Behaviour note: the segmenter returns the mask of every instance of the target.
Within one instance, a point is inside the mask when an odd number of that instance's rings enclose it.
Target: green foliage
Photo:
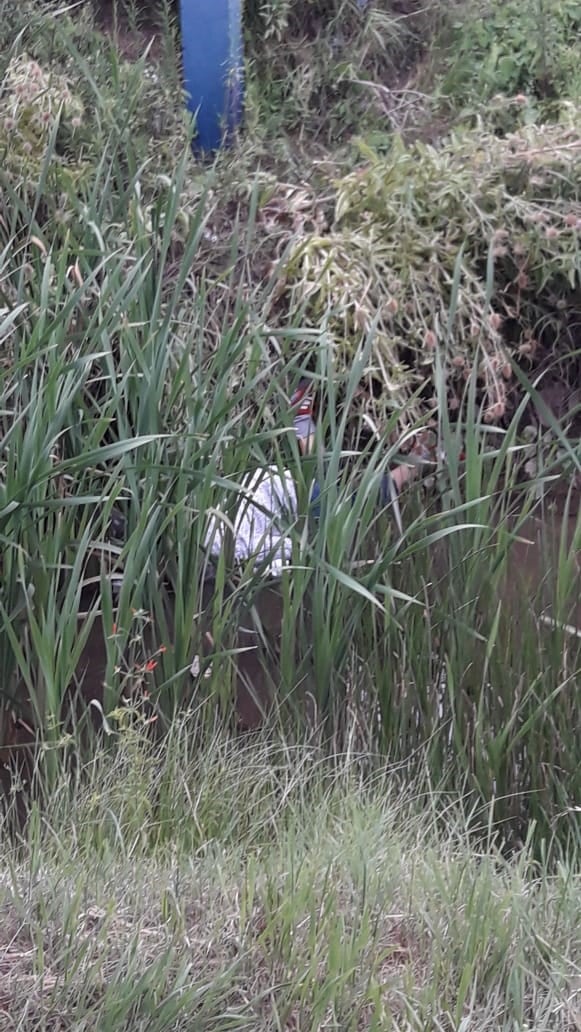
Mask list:
[[[42,160],[52,134],[58,131],[62,147],[76,148],[75,132],[82,124],[84,111],[82,102],[72,94],[66,79],[55,72],[48,74],[24,52],[13,59],[7,67],[2,84],[2,99],[0,103],[0,119],[3,124],[5,164],[17,176],[28,178],[40,175]]]
[[[359,8],[355,0],[312,0],[299,4],[283,0],[270,0],[266,3],[247,3],[249,55],[253,70],[250,93],[256,134],[277,129],[300,136],[312,136],[320,142],[326,140],[343,141],[360,128],[362,120],[370,127],[386,130],[386,112],[372,84],[400,81],[441,21],[442,13],[439,5],[431,6],[413,3],[406,5],[389,0]]]
[[[580,521],[561,541],[548,573],[514,600],[502,592],[513,571],[509,550],[523,518],[543,502],[549,476],[567,484],[579,470],[579,453],[555,418],[548,441],[522,439],[525,409],[542,411],[542,400],[525,377],[554,330],[570,333],[558,358],[573,372],[578,358],[578,129],[526,127],[511,142],[482,131],[456,136],[439,150],[399,145],[354,172],[332,161],[338,184],[323,191],[255,170],[262,143],[252,139],[209,169],[194,163],[170,72],[156,66],[162,89],[89,29],[77,47],[74,22],[61,13],[51,25],[54,69],[46,54],[47,34],[12,40],[1,101],[33,134],[31,167],[22,175],[24,132],[3,135],[0,212],[0,338],[2,350],[0,429],[0,680],[2,733],[9,741],[17,715],[45,737],[40,762],[51,787],[58,784],[61,758],[74,748],[66,710],[80,654],[92,634],[103,662],[96,679],[109,729],[118,723],[121,697],[148,698],[149,711],[165,729],[181,703],[194,699],[209,727],[220,715],[231,725],[237,606],[250,606],[261,588],[263,570],[242,569],[234,599],[216,602],[213,662],[193,678],[189,669],[199,644],[201,551],[211,511],[232,512],[246,474],[269,463],[293,470],[303,504],[315,475],[321,484],[321,522],[291,528],[295,561],[284,584],[276,721],[296,730],[314,710],[329,751],[350,747],[390,756],[412,776],[428,762],[433,783],[467,798],[518,835],[534,820],[538,847],[553,833],[568,845],[576,839],[579,778],[575,683],[579,668],[575,576]],[[380,476],[430,415],[447,458],[435,500],[413,493],[403,501],[403,535],[374,504]],[[326,402],[314,458],[301,464],[289,430],[288,398],[307,359]],[[342,472],[350,406],[372,373],[389,386],[375,410],[377,438],[350,456],[350,476]],[[80,114],[35,120],[44,103],[59,107],[66,88]],[[115,503],[127,516],[126,538],[112,543],[106,529]],[[128,824],[149,818],[149,791],[131,794]],[[524,461],[535,458],[536,476],[511,512]],[[21,98],[15,68],[27,90],[38,69],[49,90]],[[154,140],[146,127],[170,95],[168,114]],[[205,802],[207,828],[220,819]],[[113,575],[124,576],[119,597],[113,592]],[[225,555],[219,575],[232,572]]]
[[[275,743],[260,735],[247,742],[229,742],[217,734],[208,741],[194,720],[177,719],[165,744],[155,746],[140,732],[121,734],[116,752],[99,750],[74,779],[62,772],[42,811],[35,805],[16,851],[10,847],[7,821],[0,820],[0,862],[5,873],[0,890],[0,942],[5,963],[2,987],[5,1012],[18,1018],[5,1026],[26,1032],[51,1026],[168,1032],[247,1030],[270,1032],[283,1028],[408,1030],[473,1027],[481,1032],[511,1032],[529,1027],[538,1032],[564,1032],[576,1026],[581,908],[577,853],[551,867],[548,855],[536,863],[526,841],[508,861],[486,829],[478,850],[465,832],[470,815],[464,802],[432,789],[427,775],[409,784],[396,769],[377,766],[365,785],[361,782],[359,757],[350,752],[327,759],[316,745]],[[489,813],[477,815],[485,830]]]
[[[134,63],[123,59],[110,39],[97,30],[87,4],[75,19],[60,5],[40,7],[33,3],[19,13],[19,21],[15,27],[10,16],[0,27],[0,150],[5,171],[26,180],[31,191],[35,189],[45,152],[51,150],[50,177],[56,177],[54,188],[57,211],[60,180],[64,178],[73,189],[99,161],[110,140],[117,139],[118,153],[135,151],[146,166],[152,159],[174,161],[175,149],[182,149],[188,134],[176,64],[170,61],[158,70],[145,57]]]
[[[366,333],[373,335],[372,360],[374,374],[384,385],[383,404],[395,405],[409,418],[425,411],[434,382],[432,371],[439,346],[445,349],[449,404],[458,409],[467,379],[476,363],[485,420],[501,424],[520,402],[521,386],[514,378],[510,360],[539,365],[558,339],[565,368],[569,349],[573,383],[576,358],[574,324],[581,319],[579,266],[581,145],[577,108],[567,123],[548,127],[528,126],[502,140],[482,128],[457,134],[435,149],[419,143],[410,147],[395,139],[388,156],[379,156],[361,143],[366,164],[335,182],[335,212],[326,230],[320,225],[293,234],[283,277],[292,302],[300,297],[313,326],[325,319],[326,329],[340,355],[354,354]],[[422,386],[422,397],[411,397]]]
[[[467,4],[459,12],[450,43],[448,70],[443,79],[443,90],[455,104],[476,100],[485,102],[500,92],[508,95],[531,93],[542,100],[556,97],[578,99],[581,91],[578,62],[578,42],[581,29],[581,4],[576,0],[479,0]]]

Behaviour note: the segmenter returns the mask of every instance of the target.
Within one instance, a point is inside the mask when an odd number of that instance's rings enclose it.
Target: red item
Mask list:
[[[310,381],[301,381],[291,398],[291,408],[296,408],[296,416],[313,416],[313,398],[308,396],[311,386]]]

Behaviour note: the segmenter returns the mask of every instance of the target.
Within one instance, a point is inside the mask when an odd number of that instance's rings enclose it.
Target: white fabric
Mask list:
[[[271,577],[279,577],[285,564],[290,560],[292,547],[288,529],[297,516],[297,500],[295,484],[291,473],[286,469],[281,476],[276,465],[258,470],[247,479],[237,505],[233,523],[234,535],[234,557],[237,562],[246,564],[250,559],[259,564],[265,563],[264,572]],[[229,527],[228,519],[212,516],[205,542],[212,556],[217,557],[224,546],[224,539]]]

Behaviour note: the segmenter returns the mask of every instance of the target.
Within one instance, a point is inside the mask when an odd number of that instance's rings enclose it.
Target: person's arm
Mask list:
[[[424,464],[433,464],[435,459],[433,451],[424,440],[420,439],[412,449],[411,454],[422,461],[416,462],[412,465],[402,464],[389,471],[390,475],[398,494],[400,494],[403,487],[409,482],[418,477],[424,468]]]

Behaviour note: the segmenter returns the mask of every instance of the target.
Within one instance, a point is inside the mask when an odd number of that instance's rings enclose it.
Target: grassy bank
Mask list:
[[[76,780],[64,778],[42,811],[35,810],[22,842],[12,847],[2,837],[0,903],[2,938],[0,958],[1,1028],[26,1030],[55,1027],[82,1029],[393,1029],[460,1029],[570,1032],[579,1022],[581,896],[574,855],[550,871],[534,860],[525,842],[508,863],[500,854],[488,812],[475,815],[484,835],[477,851],[466,833],[468,817],[464,800],[434,791],[428,774],[414,782],[379,763],[363,783],[357,754],[329,757],[314,744],[283,747],[261,736],[236,744],[219,734],[201,750],[192,720],[176,722],[163,748],[148,747],[136,731],[122,734],[114,753],[99,753]]]

